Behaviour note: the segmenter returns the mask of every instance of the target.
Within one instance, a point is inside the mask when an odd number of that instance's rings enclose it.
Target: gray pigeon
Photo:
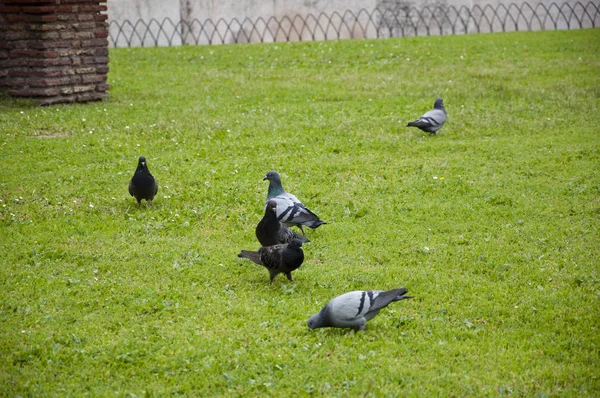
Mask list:
[[[434,109],[427,112],[417,120],[413,122],[408,123],[406,127],[416,127],[422,130],[431,134],[431,135],[435,135],[445,122],[447,117],[442,98],[437,98],[434,104]]]
[[[151,206],[151,203],[158,191],[158,187],[157,183],[147,167],[145,156],[140,156],[138,160],[138,165],[134,174],[129,183],[129,191],[130,195],[135,197],[139,205],[141,204],[141,200],[145,199],[147,203],[147,206]]]
[[[277,202],[274,200],[269,200],[267,203],[264,217],[261,220],[256,227],[255,234],[262,246],[271,246],[279,244],[289,243],[294,239],[300,239],[303,243],[311,241],[306,237],[298,234],[282,224],[277,218],[276,212]]]
[[[277,274],[284,273],[289,280],[293,282],[291,272],[300,267],[304,259],[304,254],[302,248],[302,241],[298,239],[294,239],[288,244],[280,244],[266,247],[262,247],[256,252],[242,250],[237,257],[249,259],[255,263],[263,266],[267,268],[270,274],[270,282],[272,283]]]
[[[320,220],[318,216],[311,211],[293,195],[285,191],[282,186],[279,174],[275,171],[269,171],[263,180],[269,180],[269,185],[268,190],[267,201],[274,200],[277,204],[276,210],[277,218],[280,222],[288,226],[295,225],[299,227],[304,235],[303,224],[314,229],[325,223],[324,221]]]
[[[308,326],[310,330],[324,327],[351,328],[356,331],[360,331],[364,330],[366,323],[377,315],[381,309],[385,307],[392,302],[412,298],[411,296],[404,296],[407,292],[407,288],[400,288],[387,291],[355,291],[344,294],[333,299],[318,313],[312,316],[308,321]]]

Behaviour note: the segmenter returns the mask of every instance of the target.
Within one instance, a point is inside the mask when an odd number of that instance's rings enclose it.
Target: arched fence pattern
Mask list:
[[[526,2],[519,4],[476,5],[471,8],[439,5],[420,7],[376,8],[370,11],[366,10],[301,15],[238,20],[234,19],[174,21],[168,18],[162,20],[152,19],[148,21],[139,20],[132,22],[128,20],[109,22],[109,40],[112,47],[163,46],[172,46],[186,44],[221,44],[259,42],[309,41],[339,39],[400,37],[518,31],[553,30],[591,28],[600,26],[600,3],[575,1],[560,3],[553,2],[549,4],[539,3],[532,5]]]

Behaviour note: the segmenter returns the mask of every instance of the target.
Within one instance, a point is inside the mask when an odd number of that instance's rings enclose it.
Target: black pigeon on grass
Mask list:
[[[431,135],[435,135],[445,122],[447,117],[442,98],[437,98],[434,104],[434,109],[427,112],[417,120],[413,122],[408,123],[406,127],[416,127],[422,130],[431,134]]]
[[[406,288],[400,288],[387,291],[355,291],[343,294],[329,301],[326,306],[322,308],[320,312],[312,316],[308,321],[309,330],[326,327],[345,328],[350,328],[356,331],[360,331],[364,330],[366,323],[377,315],[381,309],[393,302],[413,297],[404,295],[408,292]]]
[[[277,202],[274,200],[269,200],[267,203],[264,217],[261,220],[256,227],[255,233],[258,240],[263,247],[289,243],[294,239],[300,239],[303,243],[311,241],[309,239],[291,230],[280,222],[277,218],[276,210],[277,206]]]
[[[304,260],[304,254],[302,248],[302,241],[299,239],[294,239],[288,244],[280,244],[266,247],[262,247],[256,252],[242,250],[237,257],[249,259],[255,263],[264,266],[270,272],[270,282],[272,283],[277,274],[281,273],[285,274],[290,281],[294,282],[291,272],[300,267]]]
[[[135,197],[139,205],[141,205],[141,200],[145,199],[148,207],[151,206],[151,203],[158,191],[158,186],[156,181],[150,172],[147,166],[145,156],[140,156],[138,160],[138,165],[134,174],[129,183],[129,192],[131,196]]]
[[[277,205],[276,209],[277,219],[282,223],[288,226],[295,225],[299,227],[304,235],[303,225],[307,226],[314,229],[325,223],[324,221],[320,220],[318,216],[307,208],[303,203],[298,200],[296,196],[287,192],[283,188],[279,174],[275,171],[269,171],[263,180],[269,180],[269,185],[268,190],[267,201],[274,200]]]

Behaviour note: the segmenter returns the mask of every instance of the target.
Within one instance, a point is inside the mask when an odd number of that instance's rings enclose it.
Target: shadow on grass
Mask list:
[[[0,90],[0,109],[13,109],[32,108],[36,108],[40,106],[33,100],[21,98],[17,98],[10,96],[8,90]]]

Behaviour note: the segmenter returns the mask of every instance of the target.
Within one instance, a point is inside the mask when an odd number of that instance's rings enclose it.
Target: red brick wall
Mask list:
[[[106,82],[108,69],[108,32],[107,15],[100,13],[107,10],[104,0],[0,0],[0,90],[8,90],[12,96],[33,98],[42,105],[99,100],[107,97],[109,86]]]

